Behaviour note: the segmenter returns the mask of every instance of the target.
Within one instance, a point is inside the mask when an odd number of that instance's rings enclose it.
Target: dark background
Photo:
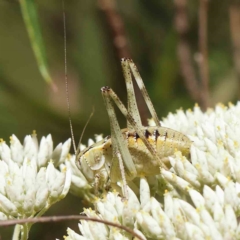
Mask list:
[[[126,91],[121,70],[120,57],[131,57],[137,65],[159,116],[161,118],[181,107],[185,109],[192,108],[196,100],[204,110],[208,106],[212,107],[218,102],[227,103],[231,100],[235,103],[239,95],[239,48],[240,42],[238,34],[240,26],[238,1],[222,1],[216,0],[208,1],[190,1],[180,0],[170,1],[148,0],[89,1],[83,0],[65,0],[67,44],[67,61],[71,112],[75,136],[77,141],[94,105],[95,109],[94,115],[85,132],[83,142],[86,143],[88,138],[101,133],[105,135],[110,133],[109,122],[100,92],[102,86],[109,85],[116,91],[120,98],[126,101]],[[39,137],[51,133],[54,140],[54,146],[70,137],[69,123],[66,100],[64,74],[64,56],[62,2],[54,0],[50,1],[45,0],[35,1],[43,38],[50,72],[58,91],[54,91],[43,79],[39,71],[23,19],[18,1],[0,0],[0,137],[7,141],[13,132],[22,141],[24,136],[36,130]],[[33,226],[30,239],[53,239],[62,237],[70,223],[57,223],[55,224],[39,224]],[[67,199],[57,204],[48,211],[48,215],[80,213],[81,209],[81,200],[69,195]],[[2,239],[11,239],[12,228],[0,229]],[[144,104],[139,104],[144,123],[149,116]],[[120,126],[125,127],[125,120],[119,113]],[[207,26],[207,36],[204,38],[204,26]],[[78,223],[72,222],[75,227]],[[202,35],[198,33],[203,29]],[[114,3],[115,7],[110,4]]]

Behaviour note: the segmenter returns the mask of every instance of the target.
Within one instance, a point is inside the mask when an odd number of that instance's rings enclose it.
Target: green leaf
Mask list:
[[[39,69],[40,72],[45,81],[50,84],[54,87],[54,85],[51,77],[49,71],[47,64],[45,48],[41,32],[36,5],[34,1],[35,0],[21,0],[20,3],[22,13],[24,20],[28,33],[32,47],[33,50],[36,58]]]

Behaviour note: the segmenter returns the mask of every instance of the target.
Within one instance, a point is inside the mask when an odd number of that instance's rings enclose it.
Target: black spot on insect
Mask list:
[[[127,130],[126,134],[127,140],[130,136],[131,138],[131,133],[128,131]]]
[[[156,140],[157,142],[157,140],[160,135],[157,129],[154,131],[155,142]]]
[[[167,132],[167,130],[164,135],[165,139],[164,140],[165,142],[168,136],[166,135],[168,135]]]
[[[135,131],[134,138],[136,141],[139,137],[139,136]]]
[[[144,134],[147,139],[148,139],[151,134],[150,133],[148,130],[145,130]]]

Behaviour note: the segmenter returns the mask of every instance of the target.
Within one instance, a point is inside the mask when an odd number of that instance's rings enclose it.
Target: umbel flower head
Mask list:
[[[161,174],[155,177],[154,181],[150,178],[142,178],[135,183],[135,188],[128,188],[128,201],[122,201],[120,195],[114,191],[109,193],[102,199],[97,199],[95,204],[96,210],[85,209],[84,213],[88,216],[111,221],[127,226],[142,236],[143,239],[240,239],[240,226],[237,220],[240,214],[240,102],[235,105],[231,104],[227,107],[220,104],[204,113],[196,106],[191,110],[186,111],[178,110],[176,114],[170,114],[162,121],[162,125],[179,131],[187,135],[193,142],[191,148],[191,157],[187,160],[178,150],[174,155],[169,157],[171,166],[169,170],[161,169]],[[119,229],[98,223],[81,220],[79,224],[81,235],[68,228],[65,239],[72,240],[79,239],[83,240],[108,239],[133,239],[129,234]]]
[[[15,135],[12,135],[10,139],[10,147],[2,139],[0,142],[0,219],[18,219],[37,216],[40,216],[53,204],[66,196],[70,187],[71,181],[71,169],[66,167],[62,168],[62,171],[57,170],[54,166],[60,166],[65,160],[68,154],[71,142],[69,139],[63,144],[59,144],[53,151],[53,144],[51,135],[42,138],[39,145],[35,133],[31,136],[26,136],[22,145]]]

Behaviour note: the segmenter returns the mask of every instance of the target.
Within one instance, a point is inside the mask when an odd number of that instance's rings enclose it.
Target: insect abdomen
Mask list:
[[[161,160],[166,164],[169,165],[168,157],[174,155],[175,151],[181,151],[183,156],[189,157],[190,153],[191,140],[185,135],[177,131],[168,128],[162,127],[144,127],[143,130],[146,138],[156,151],[156,153]],[[126,128],[123,132],[126,136],[129,150],[135,164],[138,174],[138,176],[143,175],[154,175],[160,173],[159,168],[160,164],[154,156],[152,156],[147,148],[141,139],[135,131],[129,131],[128,132]]]
[[[158,154],[159,157],[162,158],[167,157],[173,155],[176,150],[181,151],[184,156],[188,157],[189,155],[191,143],[192,143],[190,139],[185,135],[179,132],[169,128],[163,127],[147,127],[143,128],[145,136],[150,143],[154,148]],[[132,131],[133,132],[126,132],[128,140],[128,146],[131,147],[136,147],[139,151],[142,147],[143,143],[141,139],[139,137],[136,132]]]
[[[156,145],[156,150],[160,158],[168,157],[173,155],[176,150],[181,151],[184,156],[188,157],[190,153],[191,140],[185,135],[175,130],[163,127],[160,127],[154,131],[154,134],[156,140],[157,138]]]

